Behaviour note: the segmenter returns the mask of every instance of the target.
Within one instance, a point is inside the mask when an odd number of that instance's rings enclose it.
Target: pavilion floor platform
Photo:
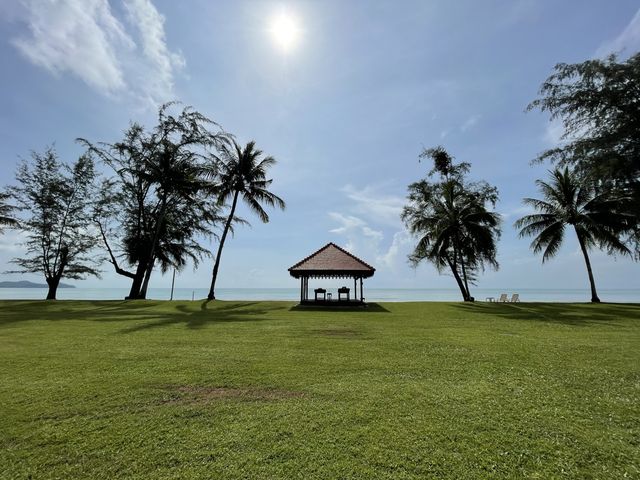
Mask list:
[[[349,300],[325,299],[320,299],[316,300],[312,299],[309,299],[300,301],[300,305],[311,306],[336,307],[359,307],[366,306],[366,303],[364,301],[351,299]]]

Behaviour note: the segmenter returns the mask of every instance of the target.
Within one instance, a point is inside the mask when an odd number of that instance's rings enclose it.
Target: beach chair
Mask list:
[[[320,300],[319,299],[320,295],[322,295],[322,300],[325,301],[326,301],[326,289],[320,288],[318,288],[314,290],[315,296],[315,300],[316,302]]]
[[[503,293],[504,294],[501,294],[498,300],[498,302],[502,302],[503,303],[508,302],[508,295]]]
[[[511,298],[510,303],[514,303],[519,302],[519,295],[518,293],[514,293]]]

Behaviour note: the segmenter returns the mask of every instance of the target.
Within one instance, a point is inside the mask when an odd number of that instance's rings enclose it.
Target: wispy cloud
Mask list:
[[[43,2],[35,0],[24,0],[26,20],[31,35],[14,39],[13,43],[26,58],[36,65],[44,68],[55,74],[72,73],[92,87],[105,93],[111,93],[123,89],[126,85],[121,64],[116,52],[123,49],[132,49],[135,45],[126,33],[122,24],[113,16],[107,0],[67,0],[63,2]]]
[[[400,214],[405,200],[401,197],[382,193],[379,187],[369,185],[359,189],[351,185],[347,185],[341,189],[350,202],[346,213],[330,212],[328,216],[338,224],[330,232],[340,235],[346,241],[345,248],[349,251],[375,264],[377,268],[392,271],[396,270],[406,262],[406,257],[412,246],[412,239],[400,222]]]
[[[386,252],[378,254],[376,258],[379,264],[384,265],[387,269],[394,270],[398,268],[400,264],[406,262],[407,255],[411,249],[414,241],[411,236],[405,229],[394,233],[391,245],[389,247]]]
[[[596,57],[604,57],[612,53],[619,53],[632,54],[640,50],[640,8],[627,25],[617,37],[602,44],[597,50],[595,54]]]
[[[460,131],[463,133],[474,127],[479,121],[481,119],[481,115],[477,114],[470,116],[460,127]]]
[[[501,217],[505,220],[509,220],[521,217],[527,215],[535,213],[530,207],[525,205],[526,206],[521,206],[513,208],[507,211],[500,213]]]
[[[173,93],[174,72],[185,67],[185,60],[180,53],[171,52],[167,46],[164,28],[164,18],[149,0],[131,0],[124,3],[129,22],[136,27],[139,42],[142,48],[144,63],[144,71],[137,70],[140,76],[139,80],[147,85],[146,92],[149,102],[156,103],[159,98],[163,101],[169,100]],[[149,70],[154,75],[148,75]]]
[[[122,3],[127,14],[124,23],[114,15],[108,0],[63,0],[55,2],[44,2],[36,0],[22,0],[22,21],[27,25],[28,33],[13,39],[14,46],[32,63],[56,75],[70,74],[79,78],[96,91],[109,96],[137,97],[148,103],[156,104],[172,99],[174,72],[185,65],[182,56],[170,51],[166,43],[164,29],[164,18],[149,0],[134,0]]]
[[[347,183],[341,190],[351,202],[351,209],[356,213],[376,223],[396,227],[400,225],[400,215],[405,202],[405,198],[399,196],[382,193],[378,187],[372,186],[366,186],[363,188],[357,188]]]

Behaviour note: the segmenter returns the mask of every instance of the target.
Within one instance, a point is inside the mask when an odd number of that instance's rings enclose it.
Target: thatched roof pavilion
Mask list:
[[[291,276],[301,280],[301,294],[300,299],[301,303],[317,303],[331,305],[360,305],[364,302],[363,287],[363,279],[374,276],[375,268],[333,243],[329,243],[288,269]],[[315,290],[314,300],[309,300],[308,289],[308,278],[354,278],[354,294],[352,299],[349,288],[345,287],[338,289],[338,295],[336,299],[332,299],[330,293],[328,298],[325,290],[321,288]],[[360,286],[360,298],[358,298],[357,284],[359,279]]]

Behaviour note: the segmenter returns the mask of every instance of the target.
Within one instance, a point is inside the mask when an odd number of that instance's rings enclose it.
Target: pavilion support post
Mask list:
[[[360,277],[360,301],[362,302],[364,301],[363,290],[363,279],[364,278]]]
[[[354,298],[356,301],[358,297],[357,294],[357,277],[354,276]]]
[[[300,277],[300,302],[302,303],[304,299],[303,295],[303,291],[304,277]]]

